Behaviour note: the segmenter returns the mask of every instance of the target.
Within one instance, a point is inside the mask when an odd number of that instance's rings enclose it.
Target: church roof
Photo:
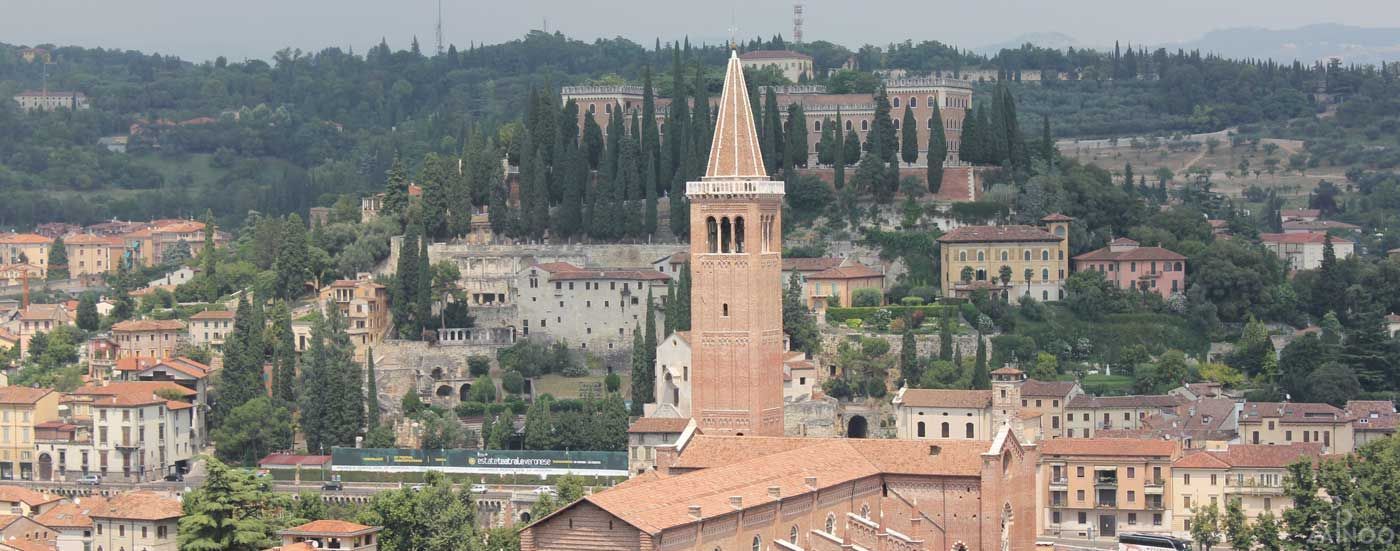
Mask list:
[[[723,90],[718,108],[718,113],[705,179],[734,179],[767,180],[768,176],[765,170],[742,67],[737,53],[732,52],[728,62]]]

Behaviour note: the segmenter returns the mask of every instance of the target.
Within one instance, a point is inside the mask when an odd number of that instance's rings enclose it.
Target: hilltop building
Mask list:
[[[1051,301],[1064,299],[1064,284],[1068,276],[1069,226],[1072,218],[1059,214],[1052,214],[1041,219],[1044,226],[1015,225],[997,226],[965,226],[953,229],[939,238],[943,271],[942,296],[967,297],[980,290],[996,293],[1007,299],[1027,294],[1038,300]],[[1010,275],[1006,280],[1001,279],[1003,274]]]
[[[1141,247],[1138,242],[1127,238],[1118,238],[1110,242],[1109,246],[1073,257],[1075,271],[1098,271],[1108,281],[1120,288],[1155,292],[1165,298],[1185,291],[1185,256],[1161,247]]]

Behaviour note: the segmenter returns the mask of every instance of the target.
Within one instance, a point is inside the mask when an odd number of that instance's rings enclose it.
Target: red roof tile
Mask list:
[[[633,422],[629,427],[628,433],[682,433],[691,421],[687,418],[670,418],[642,417]]]
[[[326,519],[313,521],[305,524],[280,531],[279,534],[290,535],[352,535],[381,530],[379,528],[341,520]]]
[[[1259,240],[1264,243],[1285,244],[1324,244],[1328,235],[1320,233],[1260,233]],[[1332,237],[1333,244],[1349,244],[1353,242],[1344,238]]]
[[[784,257],[782,260],[782,271],[819,272],[840,266],[845,259],[833,257],[801,258],[792,258]]]
[[[902,391],[896,398],[896,403],[912,407],[969,408],[973,409],[986,408],[991,404],[992,394],[991,390],[956,390],[934,389],[914,389],[910,388]]]
[[[133,520],[163,520],[182,517],[183,513],[181,502],[170,494],[158,493],[150,491],[132,491],[115,496],[90,511],[89,516],[95,518],[111,518]]]
[[[1056,455],[1071,456],[1136,456],[1169,457],[1177,452],[1177,443],[1173,441],[1158,440],[1100,438],[1057,438],[1040,442],[1039,449],[1042,456]]]
[[[883,278],[884,274],[876,271],[871,268],[859,263],[854,263],[847,266],[841,266],[830,268],[814,274],[808,275],[807,279],[833,280]]]
[[[938,238],[938,242],[951,243],[1008,242],[1058,242],[1064,239],[1036,226],[1020,225],[1007,225],[1005,226],[965,226],[954,229]]]
[[[0,404],[15,405],[31,405],[35,404],[46,396],[54,392],[54,389],[40,388],[34,388],[18,386],[8,386],[4,387],[0,387]]]

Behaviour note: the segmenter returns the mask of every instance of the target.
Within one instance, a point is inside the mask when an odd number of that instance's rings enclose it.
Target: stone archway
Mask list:
[[[460,386],[459,392],[459,400],[463,402],[469,401],[469,395],[471,387],[471,383],[465,383]]]
[[[868,421],[864,416],[858,415],[852,415],[847,422],[846,438],[866,438],[868,435]]]
[[[453,394],[453,390],[451,386],[443,385],[437,388],[435,392],[435,396],[442,398],[450,397]]]
[[[38,479],[44,481],[52,481],[53,459],[49,453],[41,453],[38,460]]]

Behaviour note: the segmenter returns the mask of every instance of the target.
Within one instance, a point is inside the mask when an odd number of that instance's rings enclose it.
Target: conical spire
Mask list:
[[[765,180],[769,177],[765,171],[757,133],[751,110],[743,70],[736,52],[732,51],[728,63],[723,90],[718,108],[718,114],[705,179],[732,179]]]

